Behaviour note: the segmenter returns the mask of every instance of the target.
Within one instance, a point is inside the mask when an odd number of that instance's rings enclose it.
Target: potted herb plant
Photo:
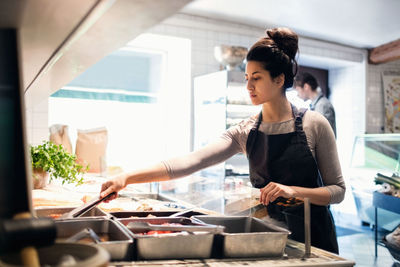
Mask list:
[[[66,183],[75,183],[79,185],[83,183],[83,179],[82,174],[87,171],[87,167],[85,168],[76,162],[76,156],[67,152],[61,145],[56,145],[50,141],[46,141],[42,144],[37,146],[30,146],[31,163],[33,172],[33,181],[35,189],[43,188],[50,180],[59,178],[62,179],[62,184]]]

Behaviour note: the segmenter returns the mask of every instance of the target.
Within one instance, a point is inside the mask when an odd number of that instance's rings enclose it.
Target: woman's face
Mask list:
[[[245,78],[247,82],[247,89],[252,102],[255,106],[261,104],[275,100],[280,97],[282,97],[283,75],[272,79],[269,72],[263,68],[261,63],[256,61],[248,61],[246,68]]]

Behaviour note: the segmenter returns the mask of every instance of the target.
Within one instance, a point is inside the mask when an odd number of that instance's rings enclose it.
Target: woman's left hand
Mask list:
[[[277,197],[281,197],[288,198],[295,197],[296,192],[292,187],[273,182],[269,182],[264,188],[260,189],[260,202],[264,204],[264,205],[268,205],[271,202],[275,201]]]

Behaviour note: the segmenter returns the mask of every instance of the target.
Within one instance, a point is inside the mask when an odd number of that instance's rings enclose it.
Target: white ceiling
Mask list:
[[[400,0],[194,0],[182,10],[187,13],[227,20],[267,28],[284,26],[293,29],[300,35],[362,48],[372,48],[395,40],[400,39]]]

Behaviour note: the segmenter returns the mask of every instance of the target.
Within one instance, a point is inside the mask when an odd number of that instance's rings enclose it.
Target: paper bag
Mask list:
[[[49,140],[53,143],[57,145],[62,145],[63,147],[67,152],[72,153],[72,145],[69,137],[68,130],[68,126],[66,125],[56,124],[49,127],[50,135]]]
[[[108,138],[108,133],[106,128],[95,128],[97,129],[82,130],[78,130],[77,137],[75,153],[77,157],[79,163],[85,166],[89,166],[88,172],[97,173],[104,173],[106,170],[106,150]]]

